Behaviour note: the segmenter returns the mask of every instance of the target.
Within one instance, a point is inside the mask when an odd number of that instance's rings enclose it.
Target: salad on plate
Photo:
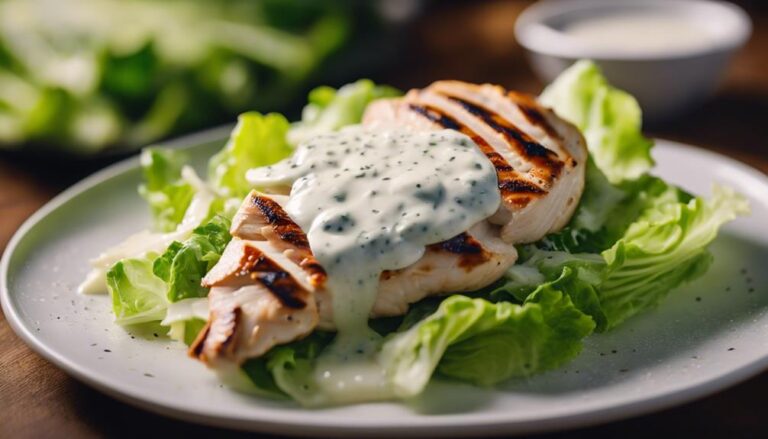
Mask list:
[[[160,324],[225,383],[239,391],[272,398],[290,398],[307,407],[415,397],[435,377],[486,386],[560,367],[579,354],[586,336],[610,330],[635,315],[655,307],[671,290],[702,275],[713,261],[707,248],[722,225],[749,211],[747,200],[727,187],[715,187],[709,200],[695,196],[652,175],[651,140],[641,134],[641,111],[633,97],[610,86],[594,63],[580,60],[536,97],[495,86],[444,80],[406,93],[362,79],[337,90],[324,86],[312,91],[300,121],[291,123],[279,114],[243,113],[224,148],[210,159],[204,179],[186,164],[184,150],[148,147],[140,155],[145,180],[139,189],[152,213],[154,229],[140,232],[91,260],[92,270],[80,288],[81,293],[110,293],[116,323],[125,326]]]

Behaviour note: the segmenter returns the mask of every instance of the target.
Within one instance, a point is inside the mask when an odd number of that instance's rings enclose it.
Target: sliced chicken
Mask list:
[[[286,200],[278,196],[260,194],[254,191],[246,199],[234,218],[231,231],[233,238],[218,263],[203,279],[203,286],[212,287],[209,297],[211,313],[208,325],[190,349],[190,354],[212,365],[219,361],[233,361],[237,363],[262,354],[275,345],[302,338],[316,328],[334,330],[331,293],[324,288],[326,275],[312,255],[305,235],[277,202]],[[498,227],[483,221],[469,231],[446,241],[428,246],[423,257],[407,268],[382,273],[377,298],[370,317],[403,315],[408,309],[409,305],[430,295],[479,289],[497,280],[517,259],[516,249],[498,238]]]
[[[282,205],[288,201],[288,196],[260,194],[256,191],[252,191],[245,199],[232,221],[231,234],[236,237],[247,240],[266,241],[270,242],[272,246],[306,271],[312,285],[317,286],[323,284],[327,275],[324,270],[313,256],[306,235],[284,210]]]
[[[373,310],[373,317],[404,315],[407,311],[410,305],[428,296],[442,294],[478,290],[498,280],[517,260],[517,253],[514,247],[502,242],[498,237],[498,227],[483,221],[468,231],[446,241],[428,246],[425,253],[419,261],[403,269],[392,271],[386,271],[381,275],[379,290]]]
[[[495,166],[503,202],[498,212],[489,221],[502,227],[501,236],[506,242],[517,243],[533,242],[563,227],[570,219],[583,191],[587,154],[585,141],[577,128],[556,116],[552,111],[541,106],[531,96],[507,91],[498,86],[488,84],[478,85],[455,81],[439,81],[422,90],[412,90],[403,98],[376,101],[369,106],[362,122],[372,128],[410,127],[414,130],[454,129],[468,135]]]
[[[478,289],[498,279],[517,260],[517,253],[514,247],[498,239],[498,227],[482,221],[469,231],[446,241],[428,246],[423,257],[412,265],[403,269],[382,273],[379,292],[370,317],[395,316],[407,311],[409,305],[429,295],[449,292],[466,291]],[[254,190],[246,199],[233,220],[232,235],[245,239],[261,239],[269,241],[272,246],[283,250],[290,259],[304,269],[316,291],[322,327],[332,328],[332,312],[330,304],[330,293],[322,288],[327,274],[312,255],[306,236],[279,204],[287,201],[287,197],[260,194]]]
[[[499,86],[470,84],[454,81],[439,81],[422,90],[412,90],[403,98],[376,101],[366,109],[364,124],[372,128],[409,128],[415,131],[454,129],[469,136],[495,167],[502,201],[498,212],[452,239],[428,246],[420,260],[406,268],[382,272],[371,317],[403,315],[411,304],[431,295],[477,290],[497,280],[518,258],[513,244],[532,242],[560,229],[569,221],[583,191],[587,153],[584,139],[576,128],[537,103],[531,96],[506,91]],[[304,231],[288,216],[282,206],[287,200],[286,196],[261,194],[254,191],[245,200],[233,220],[231,232],[234,237],[218,264],[204,279],[204,285],[211,287],[209,324],[190,349],[190,353],[211,365],[224,361],[239,363],[248,358],[261,355],[274,346],[304,337],[316,328],[333,329],[332,292],[325,288],[327,275],[313,255]]]
[[[231,361],[239,364],[246,359],[261,355],[276,345],[301,338],[314,330],[318,322],[318,313],[311,286],[305,273],[281,252],[264,241],[250,241],[234,238],[227,247],[219,262],[203,279],[203,285],[212,287],[209,293],[209,322],[190,348],[190,354],[212,365],[220,361]]]

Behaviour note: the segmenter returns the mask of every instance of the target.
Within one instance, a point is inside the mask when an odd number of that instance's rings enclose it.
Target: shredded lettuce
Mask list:
[[[185,299],[207,296],[208,288],[201,286],[201,281],[204,276],[217,262],[231,238],[229,232],[230,220],[222,216],[217,215],[206,223],[194,229],[191,236],[184,242],[174,241],[163,254],[154,261],[153,268],[153,274],[167,283],[167,297],[170,302],[176,302]]]
[[[582,132],[587,141],[590,153],[597,165],[612,183],[634,179],[646,173],[654,164],[650,154],[652,141],[641,135],[641,110],[636,100],[630,95],[609,85],[597,66],[589,61],[579,61],[565,71],[543,91],[540,100],[543,104],[553,107],[558,115],[575,124]]]
[[[293,150],[286,137],[290,125],[283,115],[271,113],[265,115],[255,112],[249,112],[240,115],[237,124],[224,148],[210,159],[209,163],[208,178],[212,186],[221,193],[231,197],[244,197],[252,188],[245,178],[247,169],[273,164],[289,156]]]
[[[187,182],[182,179],[182,169],[187,160],[187,155],[183,151],[172,149],[154,147],[143,149],[140,160],[144,177],[144,183],[139,187],[139,191],[149,204],[153,217],[155,230],[169,232],[173,230],[180,224],[196,190]]]

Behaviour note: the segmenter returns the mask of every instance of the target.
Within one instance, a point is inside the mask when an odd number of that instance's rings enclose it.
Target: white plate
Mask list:
[[[589,337],[583,353],[566,367],[525,380],[517,380],[493,390],[446,382],[433,382],[424,396],[407,403],[375,403],[308,411],[288,402],[276,402],[241,395],[223,388],[203,365],[186,357],[184,346],[149,334],[130,334],[112,323],[108,296],[77,296],[74,288],[88,270],[87,259],[148,224],[149,213],[135,190],[141,176],[135,158],[106,169],[65,191],[29,219],[12,239],[0,267],[3,310],[12,327],[34,350],[77,378],[117,398],[144,408],[190,421],[242,429],[308,435],[386,435],[512,433],[551,430],[602,422],[657,410],[717,391],[768,368],[768,272],[765,268],[768,252],[768,178],[752,168],[720,155],[661,140],[655,150],[659,175],[696,193],[708,193],[713,181],[730,185],[751,198],[753,215],[731,223],[712,246],[716,261],[706,276],[674,292],[658,309],[636,317],[614,331]],[[203,164],[210,153],[221,146],[224,133],[219,131],[183,140],[197,164]]]

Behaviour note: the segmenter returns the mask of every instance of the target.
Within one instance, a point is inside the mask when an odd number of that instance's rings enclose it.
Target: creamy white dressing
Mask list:
[[[716,43],[714,35],[701,25],[689,18],[680,15],[631,11],[616,13],[586,17],[570,23],[563,28],[563,32],[580,43],[597,49],[636,54],[654,54],[705,49]]]
[[[200,179],[191,167],[185,166],[182,170],[182,178],[193,187],[196,191],[186,211],[182,221],[174,231],[167,233],[158,233],[145,230],[130,236],[122,242],[104,251],[98,256],[90,261],[91,269],[76,290],[81,294],[107,294],[106,275],[107,271],[118,261],[125,258],[140,257],[148,253],[163,253],[172,242],[185,240],[191,233],[208,215],[210,207],[216,196],[212,189]]]
[[[452,130],[413,133],[409,131],[368,131],[360,127],[351,127],[339,132],[317,136],[301,144],[291,158],[273,166],[250,170],[247,175],[249,182],[258,187],[293,183],[286,211],[307,234],[313,253],[328,274],[326,288],[331,292],[333,316],[338,332],[333,345],[319,358],[314,376],[317,387],[331,400],[342,402],[363,398],[388,397],[391,393],[385,370],[377,362],[378,337],[367,325],[369,314],[374,304],[382,271],[407,267],[422,258],[427,245],[452,238],[496,212],[500,203],[496,174],[492,165],[467,136]]]

